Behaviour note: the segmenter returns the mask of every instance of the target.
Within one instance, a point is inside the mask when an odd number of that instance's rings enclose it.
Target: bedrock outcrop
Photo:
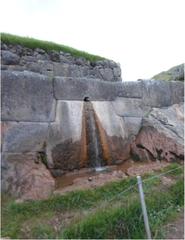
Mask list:
[[[154,108],[150,113],[148,117],[143,118],[139,132],[137,135],[135,140],[132,145],[131,149],[132,157],[138,160],[143,160],[147,161],[154,160],[165,160],[169,162],[176,161],[182,161],[184,158],[184,104],[175,104],[167,108],[158,109]]]
[[[43,163],[40,156],[36,153],[30,153],[3,153],[2,158],[3,156],[2,165],[2,190],[11,193],[15,197],[19,199],[26,200],[31,200],[46,199],[51,195],[55,188],[55,182],[50,172]]]
[[[2,133],[2,189],[19,198],[28,199],[38,199],[45,198],[51,194],[54,188],[54,177],[59,176],[76,169],[97,167],[122,163],[131,158],[141,161],[157,160],[180,161],[184,158],[183,147],[183,118],[184,84],[178,81],[144,80],[129,82],[120,82],[119,66],[111,61],[99,62],[93,65],[82,59],[75,59],[69,55],[61,53],[47,53],[41,50],[31,50],[18,46],[3,45],[2,58],[2,121],[1,125]]]

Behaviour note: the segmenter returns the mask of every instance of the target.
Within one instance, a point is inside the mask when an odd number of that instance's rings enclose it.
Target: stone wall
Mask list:
[[[112,61],[108,60],[104,60],[91,63],[91,62],[83,58],[77,58],[72,56],[68,53],[53,51],[47,52],[42,49],[31,49],[17,45],[7,45],[3,43],[1,47],[2,47],[1,55],[2,57],[2,69],[5,70],[18,71],[22,71],[26,70],[45,75],[49,77],[57,76],[68,77],[83,78],[81,77],[92,78],[97,78],[104,81],[121,81],[121,71],[120,66],[116,63]]]
[[[18,46],[8,46],[3,43],[2,60],[2,164],[3,189],[9,191],[18,196],[24,193],[19,189],[19,180],[21,176],[20,164],[32,162],[30,168],[33,169],[33,164],[44,164],[54,176],[59,176],[71,170],[89,167],[94,167],[93,158],[101,158],[103,166],[120,163],[139,153],[135,139],[142,128],[144,119],[151,115],[154,109],[166,109],[170,106],[175,106],[183,102],[184,88],[183,83],[176,81],[167,82],[163,81],[145,80],[134,82],[120,82],[120,67],[111,61],[100,62],[93,65],[82,59],[75,59],[67,54],[53,52],[49,54],[40,49],[31,50]],[[26,169],[30,170],[26,164]],[[179,154],[182,152],[180,147]],[[33,175],[36,174],[34,169]],[[88,98],[88,102],[84,101]]]

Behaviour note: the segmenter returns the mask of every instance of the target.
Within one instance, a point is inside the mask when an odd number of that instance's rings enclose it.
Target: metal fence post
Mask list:
[[[146,233],[147,235],[147,239],[151,239],[151,234],[148,218],[147,211],[145,201],[143,189],[142,184],[142,180],[140,176],[137,176],[138,189],[139,189],[140,198],[142,209],[144,221]]]

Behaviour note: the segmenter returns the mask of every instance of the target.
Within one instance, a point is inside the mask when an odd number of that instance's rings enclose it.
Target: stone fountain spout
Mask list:
[[[87,152],[89,164],[90,166],[95,168],[99,168],[105,164],[103,157],[103,152],[102,148],[101,139],[98,126],[99,123],[94,110],[93,105],[89,98],[85,96],[84,100],[84,104],[85,124],[86,131],[87,145]]]

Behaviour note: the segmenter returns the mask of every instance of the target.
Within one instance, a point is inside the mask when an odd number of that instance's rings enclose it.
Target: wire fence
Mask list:
[[[116,201],[120,202],[118,206],[128,207],[126,206],[125,205],[124,198],[127,198],[127,205],[131,204],[130,202],[130,198],[136,199],[138,200],[139,199],[138,186],[138,182],[136,182],[114,196],[109,199],[106,200],[102,203],[96,208],[97,210],[102,209],[100,210],[107,209],[111,206],[111,203],[114,203],[113,208],[116,204]],[[162,182],[153,182],[153,185],[149,183],[155,180],[161,180],[162,177],[167,176],[171,173],[175,172],[181,169],[182,171],[182,166],[180,166],[169,170],[143,179],[142,181],[143,189],[145,196],[147,196],[147,194],[151,194],[152,186],[154,189],[156,183],[156,189],[158,186],[158,188],[162,186],[163,184]],[[143,215],[144,217],[147,222],[148,216],[146,216],[147,212],[145,208],[145,213],[144,214],[141,210],[140,215],[140,221],[143,225]],[[155,218],[155,211],[153,212],[150,208],[149,210],[149,214],[150,218]],[[162,200],[160,200],[160,196],[159,194],[158,201],[159,208],[161,207],[162,209],[162,203],[161,205]],[[161,215],[167,210],[160,209],[160,213]],[[151,239],[151,237],[149,233],[147,233],[147,239]],[[153,237],[155,238],[157,234],[156,230],[155,233]],[[140,198],[141,204],[142,205],[143,204],[141,199]],[[126,194],[128,193],[132,193],[132,195]],[[145,228],[147,228],[146,226],[146,222],[145,223]],[[143,205],[140,210],[142,209],[143,210]],[[169,185],[173,184],[173,180],[171,184]],[[164,216],[160,216],[161,218]]]
[[[179,169],[182,169],[182,167],[179,167],[172,169],[160,174],[155,175],[147,178],[141,181],[144,183],[148,182],[154,179],[159,178],[166,175]],[[120,196],[125,194],[125,193],[130,191],[131,190],[135,188],[136,189],[138,185],[138,183],[134,183],[136,184],[133,184],[116,195],[106,201],[110,203],[111,202]]]

